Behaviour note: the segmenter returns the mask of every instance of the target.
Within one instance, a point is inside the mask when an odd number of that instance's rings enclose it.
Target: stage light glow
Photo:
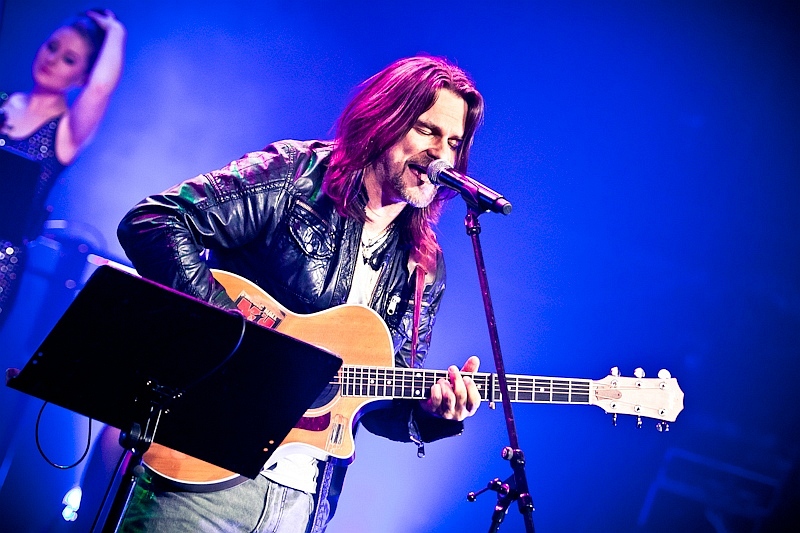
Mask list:
[[[69,507],[65,507],[63,511],[62,512],[62,516],[64,520],[68,522],[72,522],[76,520],[77,518],[77,513],[73,509]]]
[[[62,512],[62,516],[65,521],[71,522],[77,520],[77,512],[80,506],[82,495],[82,489],[79,487],[74,487],[67,492],[61,502],[66,506]]]

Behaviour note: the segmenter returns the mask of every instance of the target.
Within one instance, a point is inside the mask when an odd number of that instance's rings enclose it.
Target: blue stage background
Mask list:
[[[800,30],[797,2],[711,0],[478,2],[444,3],[310,0],[306,2],[107,1],[130,31],[124,77],[95,140],[63,177],[52,194],[53,218],[68,223],[39,245],[44,252],[15,313],[14,328],[2,331],[2,366],[24,365],[65,299],[49,300],[70,274],[49,267],[82,240],[99,256],[126,261],[114,234],[120,217],[139,199],[279,139],[330,138],[333,123],[358,83],[398,58],[422,52],[449,57],[471,74],[487,100],[487,110],[470,162],[470,174],[502,193],[515,205],[511,216],[484,215],[481,236],[507,372],[600,379],[615,365],[627,376],[639,365],[653,378],[661,367],[671,370],[686,394],[685,409],[668,433],[658,433],[650,420],[638,431],[632,417],[621,417],[617,426],[597,407],[514,405],[539,530],[547,532],[665,531],[773,531],[789,515],[796,517],[799,413],[793,381],[800,369]],[[428,445],[426,459],[417,459],[415,446],[392,443],[363,432],[330,533],[488,531],[495,496],[468,503],[465,495],[511,473],[499,453],[507,442],[502,412],[482,407],[462,436]],[[62,472],[46,467],[33,446],[32,427],[38,405],[5,388],[0,393],[3,465],[0,494],[0,521],[11,531],[86,531],[93,512],[81,509],[77,522],[59,524],[62,494],[88,476],[84,468]],[[477,353],[486,371],[494,369],[470,242],[463,229],[464,205],[453,200],[438,228],[448,265],[448,291],[438,320],[428,366],[442,368]],[[31,64],[37,47],[65,17],[93,5],[71,0],[6,0],[0,32],[0,91],[29,90]],[[65,464],[81,454],[86,421],[61,413],[64,423],[49,430],[48,451]],[[513,506],[501,530],[524,531],[519,512]]]

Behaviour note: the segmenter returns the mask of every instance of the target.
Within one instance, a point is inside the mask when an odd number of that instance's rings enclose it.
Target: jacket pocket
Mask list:
[[[333,249],[331,233],[327,223],[320,218],[307,203],[297,200],[289,216],[288,225],[289,232],[299,248],[311,259],[329,259],[333,253]]]
[[[310,206],[301,201],[295,201],[285,219],[285,223],[267,256],[269,269],[277,273],[273,278],[296,298],[307,304],[315,302],[323,292],[335,249],[334,237],[327,222],[321,219]]]

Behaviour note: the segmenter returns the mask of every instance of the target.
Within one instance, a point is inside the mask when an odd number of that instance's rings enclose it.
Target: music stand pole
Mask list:
[[[142,458],[152,444],[162,413],[167,412],[169,403],[181,396],[182,392],[166,387],[161,386],[153,381],[146,383],[147,392],[144,396],[149,400],[149,412],[141,414],[139,420],[132,422],[129,431],[120,433],[119,442],[125,451],[122,459],[115,473],[114,483],[117,485],[112,502],[103,501],[99,514],[102,533],[114,533],[120,530],[126,509],[131,501],[136,484],[143,473]]]
[[[514,416],[508,392],[506,376],[487,277],[479,236],[481,229],[478,218],[479,214],[469,202],[465,220],[466,231],[472,241],[479,281],[486,317],[499,386],[509,441],[509,445],[502,450],[502,457],[510,462],[513,473],[510,479],[513,483],[500,484],[497,479],[489,483],[487,488],[498,492],[498,501],[493,514],[490,532],[497,531],[512,501],[516,500],[528,533],[534,533],[532,514],[534,508],[532,498],[529,491],[524,467],[525,463],[524,454],[519,445]],[[470,493],[468,499],[473,502],[478,493]]]

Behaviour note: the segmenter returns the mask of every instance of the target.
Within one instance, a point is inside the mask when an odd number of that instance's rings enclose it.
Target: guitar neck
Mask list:
[[[447,371],[400,368],[374,367],[343,365],[334,383],[339,386],[343,396],[395,399],[424,399],[429,395],[430,387],[440,379],[448,379]],[[591,380],[517,375],[506,375],[506,381],[511,402],[557,404],[590,404]],[[483,401],[500,402],[502,398],[498,375],[489,373],[461,373],[474,379]]]

